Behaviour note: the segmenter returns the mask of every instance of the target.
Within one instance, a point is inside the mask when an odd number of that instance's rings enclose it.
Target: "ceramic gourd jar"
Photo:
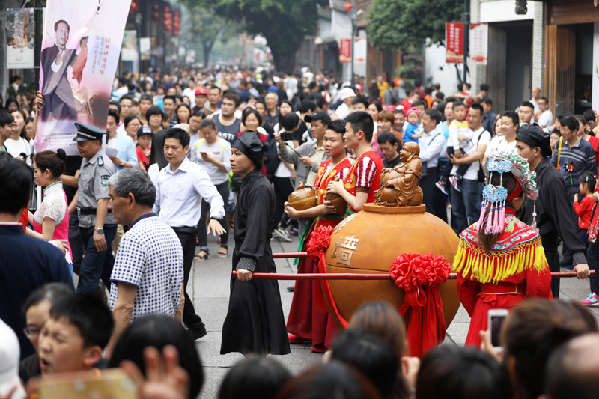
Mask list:
[[[297,189],[289,195],[288,200],[288,205],[293,208],[297,210],[304,210],[309,209],[317,205],[317,200],[314,189],[306,188],[303,183],[299,183]]]

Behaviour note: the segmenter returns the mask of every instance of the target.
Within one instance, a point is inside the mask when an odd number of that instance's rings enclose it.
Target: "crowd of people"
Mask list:
[[[137,382],[141,398],[197,398],[204,382],[201,359],[193,343],[208,332],[186,289],[194,261],[232,257],[231,294],[222,333],[221,353],[288,355],[292,344],[310,342],[312,352],[325,353],[322,363],[295,377],[273,358],[251,356],[233,366],[221,384],[218,398],[433,398],[539,398],[592,397],[598,369],[591,350],[599,339],[597,322],[586,306],[599,305],[599,276],[590,276],[590,295],[578,303],[558,301],[560,281],[549,274],[568,266],[582,279],[599,267],[597,169],[599,162],[599,126],[594,111],[553,116],[539,88],[516,109],[495,114],[486,84],[475,96],[467,82],[449,96],[437,85],[405,91],[401,82],[380,77],[367,86],[359,79],[353,84],[336,81],[334,77],[304,69],[295,75],[230,68],[193,69],[184,67],[167,74],[130,74],[116,79],[105,130],[77,122],[76,146],[80,156],[69,156],[62,150],[35,150],[37,115],[47,107],[41,93],[8,99],[0,112],[0,261],[0,362],[11,366],[0,381],[0,399],[35,395],[35,377],[120,367]],[[411,176],[394,183],[399,191],[411,192],[419,185],[426,211],[449,223],[461,240],[453,266],[458,275],[458,297],[472,319],[465,347],[445,346],[430,350],[422,359],[410,357],[404,322],[396,310],[386,303],[364,303],[342,332],[321,302],[327,283],[298,281],[286,323],[277,281],[253,279],[253,273],[276,271],[269,240],[300,240],[299,249],[306,252],[318,235],[374,202],[385,168]],[[511,310],[498,338],[504,351],[499,354],[489,338],[488,312],[501,307]],[[315,189],[317,206],[300,211],[286,200],[301,185]],[[312,257],[298,260],[298,273],[324,272],[322,260]],[[207,234],[218,236],[218,252],[209,253]],[[422,170],[409,166],[420,158]],[[228,251],[231,231],[235,245]]]

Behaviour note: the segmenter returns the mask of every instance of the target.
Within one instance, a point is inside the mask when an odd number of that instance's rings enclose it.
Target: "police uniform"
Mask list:
[[[108,179],[115,173],[115,167],[106,154],[103,147],[90,159],[83,158],[79,176],[79,187],[77,195],[77,209],[81,234],[85,249],[85,255],[81,265],[77,292],[98,291],[100,279],[102,279],[106,287],[110,287],[110,277],[114,263],[114,258],[112,254],[112,242],[116,234],[117,227],[114,216],[109,209],[102,229],[95,229],[98,199],[109,199]],[[107,133],[93,126],[75,123],[78,131],[74,141],[90,141],[97,140],[102,141]],[[106,242],[106,247],[105,251],[98,252],[93,239],[94,232],[104,234]]]

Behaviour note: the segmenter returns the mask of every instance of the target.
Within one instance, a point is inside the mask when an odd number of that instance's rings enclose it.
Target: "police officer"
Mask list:
[[[95,291],[99,289],[100,278],[106,287],[110,287],[110,277],[114,263],[114,258],[111,251],[112,242],[116,234],[117,227],[114,216],[108,209],[109,195],[108,179],[115,173],[115,167],[106,154],[101,142],[107,136],[105,132],[95,126],[75,123],[78,131],[74,139],[77,143],[77,148],[82,159],[79,177],[79,189],[76,196],[77,209],[82,239],[85,247],[85,255],[81,265],[77,292]]]

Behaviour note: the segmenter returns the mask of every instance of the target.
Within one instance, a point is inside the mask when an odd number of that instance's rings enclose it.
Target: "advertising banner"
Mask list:
[[[128,30],[124,32],[122,48],[121,53],[121,61],[138,61],[137,42],[137,32],[134,30]]]
[[[463,64],[463,44],[464,24],[459,22],[446,22],[446,63],[452,63]]]
[[[354,38],[354,50],[355,54],[354,65],[366,65],[367,47],[367,38]]]
[[[140,39],[140,56],[142,61],[145,61],[150,60],[151,56],[151,38],[149,37],[143,37],[141,38]]]
[[[7,69],[29,69],[34,68],[34,8],[23,8],[15,9],[7,9],[7,36]]]
[[[47,0],[40,60],[40,86],[44,100],[44,105],[39,116],[35,145],[37,151],[64,149],[68,155],[78,155],[76,145],[72,140],[76,131],[74,122],[90,124],[104,130],[106,125],[108,106],[122,45],[124,30],[130,7],[131,0],[104,0],[92,1],[70,0]]]
[[[347,63],[351,62],[351,39],[340,39],[339,52],[339,62],[342,63]]]
[[[487,23],[478,23],[470,25],[469,48],[469,55],[471,64],[487,64],[488,38],[488,27]]]

